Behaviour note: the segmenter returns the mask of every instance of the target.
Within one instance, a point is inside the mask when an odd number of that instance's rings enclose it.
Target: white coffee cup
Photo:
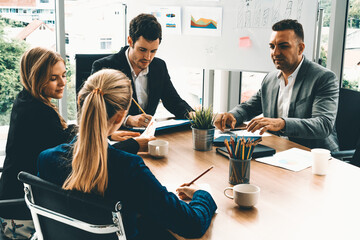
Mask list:
[[[148,151],[150,155],[156,158],[161,158],[167,155],[168,153],[168,148],[169,144],[167,141],[163,140],[153,140],[148,142]]]
[[[327,174],[328,166],[328,162],[330,158],[330,151],[326,149],[316,148],[315,148],[311,150],[311,151],[313,163],[312,168],[312,173],[318,175],[325,175]]]
[[[260,189],[258,186],[251,184],[239,184],[232,187],[227,187],[224,191],[225,196],[231,199],[234,199],[235,203],[239,205],[240,207],[249,208],[254,206],[258,201],[258,200],[260,193]],[[226,191],[228,190],[233,190],[233,194],[232,196],[227,194]]]

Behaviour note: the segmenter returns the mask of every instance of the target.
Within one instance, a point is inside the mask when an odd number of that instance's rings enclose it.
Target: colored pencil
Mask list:
[[[226,138],[224,142],[227,149],[230,157],[232,158],[233,156],[229,146],[228,140]]]
[[[192,185],[193,183],[205,174],[211,170],[214,166],[213,165],[211,166],[206,170],[203,172],[189,183],[185,184],[188,186]]]
[[[147,114],[145,112],[141,107],[136,101],[133,97],[132,99],[133,101],[141,111],[143,114]]]

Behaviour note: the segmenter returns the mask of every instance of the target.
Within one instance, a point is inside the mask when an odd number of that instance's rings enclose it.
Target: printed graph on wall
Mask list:
[[[156,17],[160,24],[161,24],[163,33],[166,34],[177,35],[181,35],[181,8],[179,7],[164,7],[166,6],[156,7],[155,6],[150,8],[148,12]]]
[[[183,22],[184,26],[184,33],[190,35],[213,36],[221,36],[222,16],[222,7],[184,7],[184,18]]]
[[[216,21],[212,19],[209,19],[201,18],[197,20],[196,21],[192,15],[191,17],[191,28],[195,28],[212,29],[217,29],[217,25],[218,25]]]

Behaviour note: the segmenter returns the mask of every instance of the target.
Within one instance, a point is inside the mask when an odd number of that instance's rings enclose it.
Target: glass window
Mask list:
[[[0,79],[0,159],[0,166],[2,166],[5,155],[5,149],[12,105],[17,95],[23,88],[20,82],[19,69],[20,58],[25,51],[30,48],[36,46],[42,46],[54,49],[55,43],[55,31],[52,31],[46,28],[40,31],[38,27],[30,32],[26,24],[29,20],[28,15],[22,13],[22,11],[18,11],[18,9],[23,9],[28,6],[15,6],[15,5],[5,10],[12,13],[5,16],[0,16]],[[16,36],[22,31],[29,33],[25,39],[17,39]],[[36,12],[36,8],[32,11]],[[45,19],[48,16],[44,16]],[[10,5],[12,4],[10,0]]]
[[[266,75],[266,73],[248,72],[242,72],[241,93],[241,103],[246,101],[250,98],[255,94],[257,93],[261,86],[261,83],[263,79]]]
[[[119,51],[125,44],[125,22],[124,12],[125,10],[121,2],[110,0],[99,1],[93,0],[81,0],[77,1],[69,0],[65,0],[65,30],[66,34],[65,38],[66,46],[66,54],[69,58],[67,73],[67,92],[68,120],[76,120],[76,108],[75,71],[75,54],[83,54],[114,53]],[[114,11],[120,13],[114,15]]]
[[[100,49],[104,50],[109,49],[111,49],[112,42],[112,38],[100,38]]]
[[[326,67],[327,65],[328,44],[329,40],[329,29],[330,25],[331,7],[331,1],[333,0],[320,0],[320,6],[323,10],[323,23],[321,31],[320,50],[319,60],[318,61],[322,66]]]
[[[346,35],[345,42],[345,47],[343,67],[343,72],[342,87],[358,91],[360,91],[360,25],[360,0],[349,0],[348,18]]]

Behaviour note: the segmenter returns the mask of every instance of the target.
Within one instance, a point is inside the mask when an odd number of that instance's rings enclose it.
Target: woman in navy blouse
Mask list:
[[[180,187],[176,191],[192,199],[189,204],[179,199],[175,194],[170,192],[158,181],[140,157],[117,149],[107,143],[107,137],[120,127],[129,108],[132,94],[131,83],[127,77],[119,71],[107,69],[100,71],[89,77],[79,94],[79,102],[81,106],[79,129],[79,135],[69,144],[64,144],[42,152],[38,159],[38,174],[41,178],[60,185],[65,189],[73,189],[90,193],[97,193],[107,198],[123,201],[123,216],[126,235],[128,239],[137,239],[141,234],[137,225],[137,214],[142,215],[154,221],[157,225],[170,230],[184,237],[199,237],[204,234],[209,226],[212,217],[217,207],[212,197],[208,192],[191,187]]]

